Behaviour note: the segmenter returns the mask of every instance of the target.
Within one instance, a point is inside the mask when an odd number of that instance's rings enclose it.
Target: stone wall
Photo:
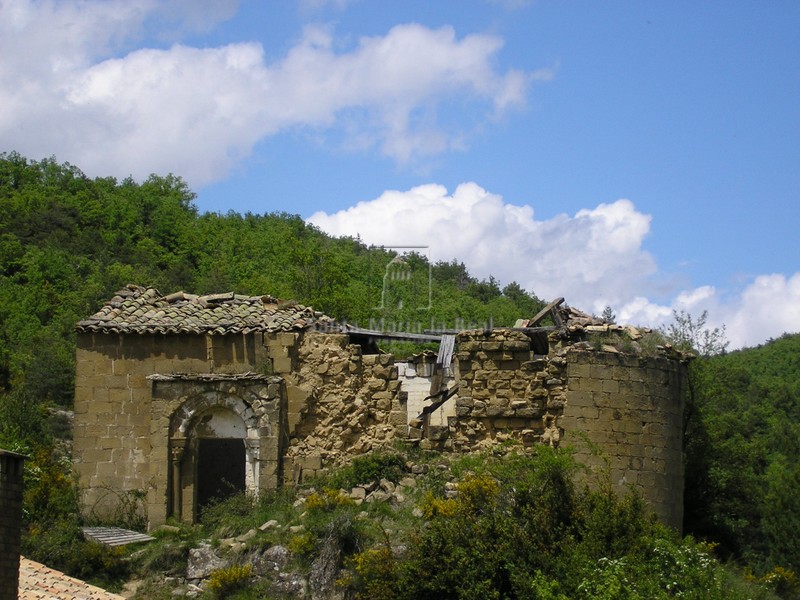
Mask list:
[[[686,379],[684,366],[678,361],[657,357],[645,358],[608,352],[572,351],[567,353],[567,399],[559,424],[565,432],[563,442],[577,448],[576,460],[596,471],[610,469],[611,483],[621,491],[630,486],[642,493],[663,522],[681,530],[683,514],[683,473],[682,450],[683,414]],[[591,446],[600,452],[592,451]]]
[[[434,439],[438,437],[440,443],[431,445],[459,451],[473,451],[483,449],[497,442],[516,440],[528,445],[543,442],[556,445],[559,438],[558,421],[566,401],[565,380],[566,360],[561,356],[543,356],[532,353],[530,340],[524,333],[510,330],[495,330],[488,334],[482,331],[464,331],[457,336],[456,379],[458,387],[456,403],[456,418],[450,426],[447,436],[431,427]]]
[[[23,490],[23,468],[24,456],[0,449],[0,600],[16,600],[19,580],[20,548]]]
[[[532,351],[530,339],[523,332],[510,330],[464,331],[457,336],[456,381],[457,389],[455,413],[446,426],[427,425],[420,447],[447,451],[466,452],[482,450],[501,442],[514,441],[526,447],[541,443],[553,445],[565,444],[575,448],[577,461],[603,476],[607,473],[618,491],[623,492],[631,487],[639,491],[664,523],[681,529],[683,508],[682,421],[686,377],[685,368],[679,361],[660,357],[643,358],[612,352],[593,351],[586,343],[571,344],[552,339],[550,355],[537,355]]]
[[[360,345],[350,344],[347,334],[307,333],[297,347],[296,371],[286,374],[289,415],[289,444],[284,460],[284,479],[287,484],[317,474],[324,468],[346,463],[353,457],[390,444],[396,437],[406,437],[407,414],[405,397],[401,393],[398,371],[393,356],[388,354],[362,355]]]
[[[86,511],[102,514],[112,509],[120,492],[135,490],[152,490],[152,465],[168,465],[166,438],[155,446],[151,440],[151,412],[152,384],[147,377],[159,373],[230,373],[253,371],[259,367],[254,336],[152,335],[84,334],[78,334],[76,356],[75,416],[73,458],[83,492],[82,500]]]
[[[588,344],[553,337],[549,355],[535,354],[530,337],[520,330],[464,331],[457,336],[454,378],[442,383],[456,394],[419,429],[416,421],[426,386],[439,385],[429,373],[406,367],[402,378],[391,354],[364,355],[346,334],[314,332],[214,336],[192,335],[126,335],[82,334],[78,335],[74,458],[88,511],[116,498],[108,491],[147,490],[150,523],[162,522],[169,513],[192,517],[193,459],[181,459],[188,447],[174,424],[181,421],[188,432],[193,426],[191,416],[215,406],[227,407],[245,423],[250,480],[255,490],[293,483],[401,439],[417,439],[422,448],[459,452],[478,451],[504,441],[516,441],[526,448],[538,443],[579,445],[578,460],[594,468],[605,463],[588,449],[587,441],[609,459],[614,485],[638,487],[665,522],[679,527],[682,507],[681,429],[685,372],[679,362],[662,358],[643,358],[590,350]],[[180,379],[152,375],[193,374]],[[184,419],[180,418],[181,407],[189,407]]]

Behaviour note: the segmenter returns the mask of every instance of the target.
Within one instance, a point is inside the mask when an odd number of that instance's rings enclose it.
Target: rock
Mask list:
[[[417,484],[416,479],[412,477],[405,477],[400,480],[399,484],[404,487],[407,488],[415,488]]]
[[[353,488],[349,494],[349,497],[354,500],[361,500],[363,501],[366,497],[367,492],[364,487],[359,486]]]
[[[234,542],[230,547],[231,552],[235,553],[233,554],[238,554],[242,552],[246,549],[246,544],[242,542]]]
[[[324,541],[322,548],[317,558],[313,561],[310,572],[308,581],[311,594],[312,600],[328,600],[334,589],[336,578],[339,570],[341,555],[341,549],[338,542],[335,538],[331,537]]]
[[[227,561],[217,555],[209,543],[203,542],[198,547],[189,550],[186,579],[203,579],[208,577],[212,571],[222,568],[228,565]]]
[[[279,528],[279,522],[276,520],[270,520],[262,524],[259,528],[259,530],[263,532],[272,529]]]
[[[257,531],[254,529],[250,529],[249,531],[235,538],[237,542],[245,542],[253,538],[257,535]]]
[[[305,531],[305,527],[302,525],[297,525],[295,526],[291,526],[289,529],[292,534],[297,534],[302,532]]]
[[[379,502],[383,502],[389,499],[390,495],[382,490],[377,490],[373,492],[366,497],[366,503]]]
[[[286,547],[279,545],[274,545],[262,552],[255,551],[249,556],[249,561],[253,568],[254,574],[261,576],[278,572],[283,570],[289,562],[291,555],[289,551]]]
[[[419,518],[423,517],[424,513],[423,512],[420,508],[416,507],[412,510],[412,516]]]
[[[380,488],[389,494],[392,494],[395,490],[395,484],[384,478],[380,480]]]
[[[274,594],[288,595],[297,598],[303,598],[305,594],[306,581],[302,576],[296,573],[279,573],[270,586],[270,592]]]
[[[624,326],[624,330],[630,339],[634,341],[641,339],[642,335],[643,335],[639,329],[630,325]]]

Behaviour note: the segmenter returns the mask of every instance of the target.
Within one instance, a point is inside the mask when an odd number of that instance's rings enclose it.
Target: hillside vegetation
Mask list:
[[[143,182],[86,177],[76,167],[49,159],[35,162],[13,153],[0,156],[0,446],[31,454],[26,471],[26,554],[79,576],[118,580],[126,575],[125,562],[80,540],[76,486],[58,439],[68,435],[68,426],[55,410],[71,406],[74,374],[74,325],[127,283],[154,286],[166,293],[174,291],[267,294],[313,306],[341,320],[367,327],[379,324],[413,330],[511,324],[519,317],[530,317],[543,306],[542,298],[512,282],[502,288],[493,278],[478,280],[457,260],[430,264],[424,256],[368,247],[355,238],[332,238],[292,214],[198,214],[193,194],[178,176],[152,176]],[[416,507],[427,506],[430,526],[409,544],[420,544],[399,562],[373,561],[382,551],[375,537],[364,537],[352,550],[353,561],[361,555],[364,574],[353,567],[355,589],[364,596],[374,574],[368,565],[393,564],[386,590],[403,589],[418,579],[425,564],[445,561],[454,571],[441,569],[432,574],[442,588],[462,569],[473,569],[472,555],[445,554],[472,540],[507,539],[508,546],[494,550],[479,545],[470,552],[494,553],[485,576],[497,588],[497,598],[559,598],[586,582],[583,597],[622,598],[646,597],[653,588],[665,597],[679,596],[647,578],[654,540],[662,540],[673,558],[686,551],[697,560],[711,551],[789,597],[794,597],[800,560],[800,335],[787,335],[760,347],[698,358],[692,364],[686,419],[686,481],[685,532],[711,545],[682,541],[654,528],[637,504],[602,505],[603,500],[577,489],[539,488],[537,500],[519,495],[529,481],[506,482],[503,468],[486,474],[476,511],[462,499],[455,504],[417,498]],[[556,517],[552,539],[528,539],[537,522]],[[552,579],[556,557],[569,563],[569,582],[543,586]],[[649,581],[639,596],[617,580],[627,573]],[[588,534],[604,512],[618,530]],[[631,509],[631,531],[613,515]],[[608,560],[590,573],[581,561]],[[516,543],[527,543],[521,556],[511,556]],[[140,526],[121,511],[120,524]],[[446,597],[419,588],[417,597]],[[563,500],[565,513],[548,513]],[[448,597],[473,598],[466,592]]]
[[[686,453],[685,529],[703,537],[717,541],[725,554],[743,561],[762,571],[779,565],[800,571],[800,335],[785,335],[762,346],[696,360],[691,367],[692,397],[687,408]]]

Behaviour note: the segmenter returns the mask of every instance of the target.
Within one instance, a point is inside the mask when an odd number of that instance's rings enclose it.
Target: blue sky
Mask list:
[[[150,172],[180,174],[197,193],[201,211],[296,212],[333,235],[357,235],[372,244],[428,245],[433,259],[462,259],[475,275],[516,281],[544,298],[564,295],[571,304],[596,313],[609,303],[621,320],[656,326],[669,322],[673,309],[709,313],[712,325],[725,325],[733,346],[753,345],[787,331],[800,331],[800,271],[796,230],[800,219],[800,4],[794,1],[628,2],[488,0],[433,1],[331,0],[212,2],[173,0],[54,2],[0,0],[0,144],[34,159],[49,156],[78,165],[89,175],[145,178]]]

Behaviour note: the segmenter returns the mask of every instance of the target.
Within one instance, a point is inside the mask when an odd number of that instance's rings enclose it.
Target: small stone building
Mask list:
[[[647,358],[591,349],[580,326],[463,331],[450,338],[438,355],[421,355],[402,363],[376,349],[374,333],[339,326],[311,308],[263,297],[224,294],[196,296],[181,292],[164,296],[153,289],[131,286],[121,291],[96,314],[78,324],[74,454],[87,512],[112,514],[124,492],[144,495],[146,516],[151,527],[170,517],[194,521],[211,498],[238,490],[254,493],[292,483],[399,440],[450,453],[484,450],[501,441],[514,441],[526,448],[539,443],[576,445],[579,459],[592,467],[607,468],[615,486],[638,488],[665,523],[680,528],[682,516],[682,417],[685,374],[683,364],[666,357]]]

